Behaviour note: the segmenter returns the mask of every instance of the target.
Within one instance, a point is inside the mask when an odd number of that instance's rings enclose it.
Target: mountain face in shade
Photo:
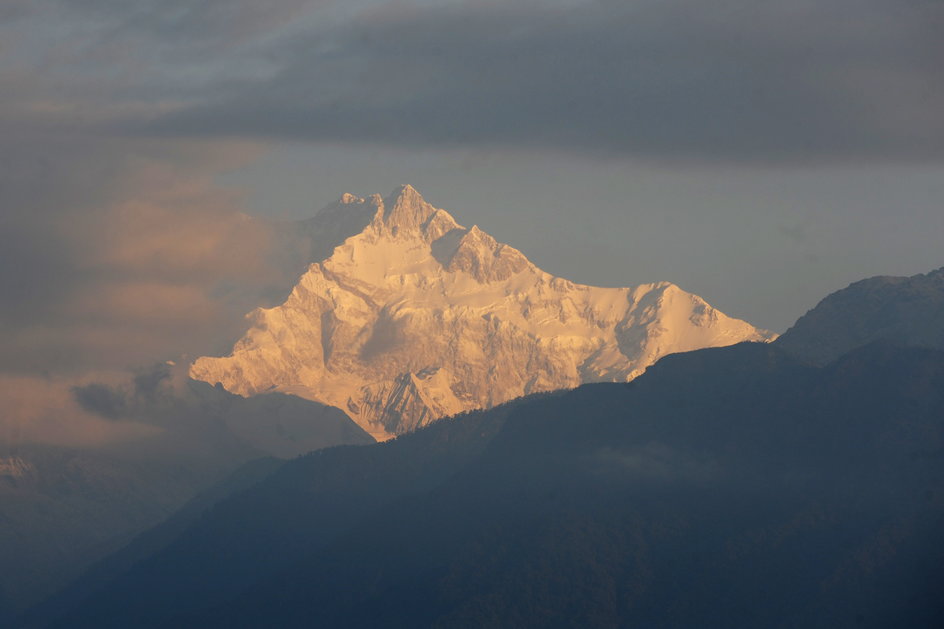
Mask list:
[[[859,281],[826,297],[817,306],[802,317],[776,341],[779,346],[791,354],[815,364],[825,364],[853,349],[875,341],[884,341],[907,345],[944,348],[944,267],[935,271],[910,277],[879,276]]]
[[[602,288],[580,285],[542,272],[517,250],[499,242],[476,226],[464,228],[443,210],[432,207],[409,185],[383,200],[378,194],[366,199],[347,194],[297,229],[312,236],[312,263],[283,305],[251,313],[252,326],[227,358],[201,357],[191,365],[190,376],[247,396],[276,389],[341,408],[374,437],[380,440],[421,427],[440,417],[472,409],[487,408],[526,394],[574,387],[586,382],[631,380],[665,354],[752,340],[771,340],[772,334],[722,314],[700,298],[666,282],[623,288]]]
[[[72,390],[83,409],[110,418],[119,417],[153,427],[155,433],[149,438],[97,448],[69,448],[24,444],[0,447],[0,567],[0,627],[9,627],[10,618],[80,575],[92,562],[125,544],[130,537],[171,515],[188,499],[247,461],[266,455],[290,458],[320,448],[343,444],[367,444],[375,441],[340,410],[284,394],[261,395],[246,399],[205,383],[188,380],[176,387],[166,364],[141,372],[130,388],[92,384]]]
[[[54,627],[307,627],[313,625],[356,627],[590,626],[653,627],[932,627],[944,620],[939,589],[944,569],[944,351],[875,344],[857,350],[824,367],[807,366],[771,344],[747,343],[666,357],[634,382],[589,384],[570,392],[539,395],[441,422],[386,444],[321,451],[287,463],[258,485],[224,500],[170,543],[76,605],[56,612]]]

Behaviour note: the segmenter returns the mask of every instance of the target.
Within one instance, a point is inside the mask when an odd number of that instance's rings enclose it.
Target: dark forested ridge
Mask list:
[[[667,357],[633,383],[588,385],[568,393],[530,399],[446,422],[382,445],[328,449],[286,464],[262,483],[222,503],[174,542],[59,618],[60,627],[481,626],[623,626],[828,627],[941,626],[944,547],[944,351],[871,343],[822,368],[803,365],[774,345],[746,344]]]
[[[231,495],[256,484],[279,468],[286,461],[273,457],[262,457],[248,462],[220,482],[193,497],[170,517],[133,538],[127,545],[93,563],[82,577],[31,610],[28,615],[20,619],[20,623],[26,626],[41,626],[47,624],[61,610],[79,603],[88,596],[123,574],[136,563],[162,550],[177,539],[186,529],[199,520],[208,509]]]
[[[292,564],[314,548],[318,548],[382,506],[405,495],[421,492],[442,482],[481,451],[515,402],[487,413],[472,413],[458,419],[442,421],[424,431],[373,447],[339,447],[322,450],[286,463],[279,471],[260,484],[217,505],[164,550],[119,577],[99,596],[92,597],[89,605],[102,613],[88,623],[103,626],[158,626],[180,610],[198,609],[224,600],[243,587]],[[61,610],[45,608],[27,619],[54,617]],[[386,524],[376,521],[376,536],[384,538]],[[82,590],[85,586],[80,582],[71,589]],[[64,624],[87,622],[69,619]]]
[[[815,364],[823,365],[860,346],[879,340],[905,345],[944,348],[944,267],[931,272],[907,277],[881,276],[861,280],[824,298],[818,305],[800,319],[775,342],[788,353]]]

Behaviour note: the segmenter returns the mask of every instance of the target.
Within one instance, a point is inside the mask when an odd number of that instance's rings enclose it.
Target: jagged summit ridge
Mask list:
[[[250,313],[251,327],[226,358],[202,357],[191,365],[191,376],[246,396],[278,389],[342,408],[375,437],[383,439],[421,426],[442,416],[490,406],[530,393],[572,387],[588,381],[629,381],[665,354],[750,340],[770,340],[771,334],[717,311],[700,298],[666,282],[623,288],[603,288],[580,285],[541,271],[519,251],[474,226],[466,229],[444,210],[433,207],[411,186],[401,186],[387,197],[345,195],[299,227],[312,235],[312,263],[283,305]]]
[[[343,211],[350,213],[352,208],[363,208],[362,212],[353,211],[362,219],[370,217],[364,228],[370,223],[379,229],[386,228],[392,233],[402,230],[425,230],[434,216],[441,213],[441,218],[454,224],[454,220],[445,210],[439,210],[430,204],[411,185],[401,185],[385,199],[378,194],[373,194],[366,197],[359,197],[350,193],[344,193],[336,204],[329,206],[320,212],[318,216],[329,221],[335,221],[338,208],[344,208]]]
[[[531,264],[522,253],[512,247],[498,242],[476,225],[466,228],[458,224],[450,214],[429,204],[416,189],[409,185],[402,185],[386,198],[376,194],[361,198],[348,192],[343,194],[338,202],[322,210],[311,222],[309,229],[316,232],[313,236],[325,241],[319,248],[321,255],[313,256],[314,262],[327,257],[351,235],[362,232],[375,239],[418,239],[429,244],[431,255],[448,271],[463,271],[481,282],[506,279]]]

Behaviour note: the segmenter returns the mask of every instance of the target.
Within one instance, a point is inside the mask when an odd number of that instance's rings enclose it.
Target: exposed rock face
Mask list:
[[[251,315],[252,326],[227,358],[200,357],[191,367],[191,376],[246,396],[273,390],[289,392],[341,408],[376,438],[383,439],[415,429],[448,414],[492,406],[529,393],[574,387],[588,381],[629,381],[665,354],[739,342],[771,340],[772,334],[720,313],[698,297],[665,282],[626,288],[600,288],[575,284],[539,270],[514,248],[500,243],[476,227],[463,228],[446,211],[432,207],[413,188],[406,185],[384,200],[378,194],[366,199],[347,195],[302,226],[314,236],[313,256],[325,258],[311,265],[283,305],[255,311]]]

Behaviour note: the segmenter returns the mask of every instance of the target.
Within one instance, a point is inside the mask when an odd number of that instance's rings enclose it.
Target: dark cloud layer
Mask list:
[[[468,2],[437,8],[420,8],[398,3],[363,13],[330,33],[317,29],[276,44],[267,52],[275,70],[265,77],[218,85],[179,110],[154,120],[147,131],[167,135],[264,137],[424,146],[505,146],[634,156],[643,158],[718,161],[894,160],[939,159],[944,155],[944,37],[944,7],[939,1],[829,0],[796,2],[663,0],[634,2],[582,2],[565,4]]]
[[[407,2],[308,0],[194,2],[190,0],[17,0],[5,19],[40,31],[20,47],[36,57],[0,76],[7,97],[0,97],[0,115],[64,126],[88,125],[113,134],[211,138],[231,137],[400,146],[505,147],[702,162],[914,160],[940,160],[944,155],[944,37],[944,4],[938,0],[718,0],[557,0]]]
[[[304,12],[333,4],[332,0],[271,0],[267,2],[254,2],[243,0],[59,0],[59,4],[76,16],[94,19],[107,27],[105,31],[113,38],[131,34],[135,37],[146,35],[153,38],[155,43],[167,43],[206,49],[219,47],[226,49],[278,28]]]

